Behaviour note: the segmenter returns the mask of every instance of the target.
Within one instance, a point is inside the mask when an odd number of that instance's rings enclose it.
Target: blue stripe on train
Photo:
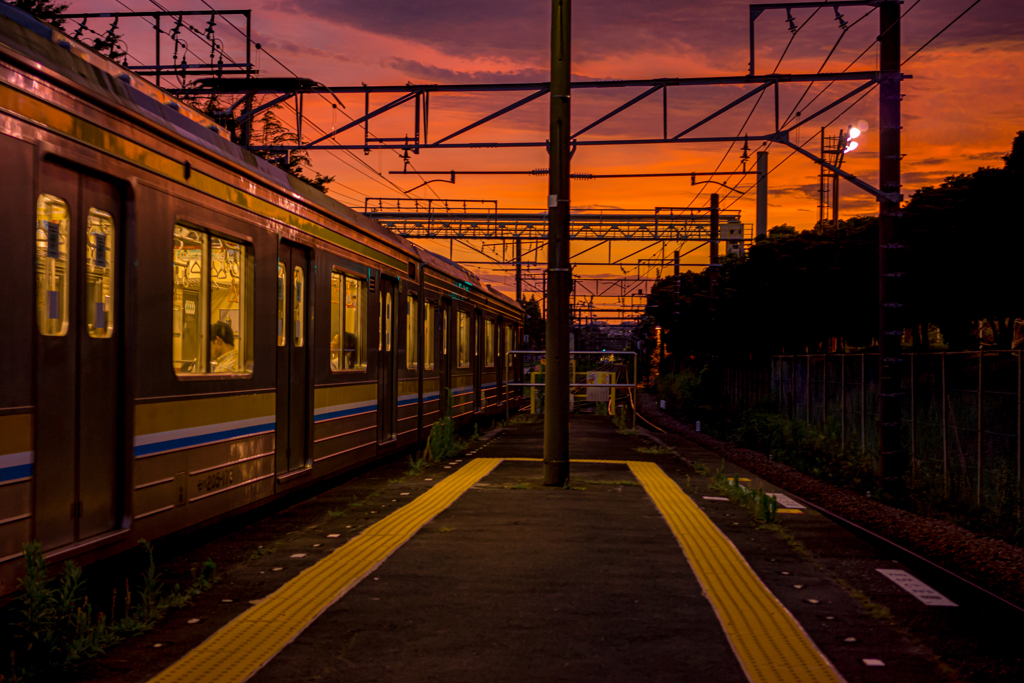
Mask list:
[[[33,465],[31,462],[26,464],[13,466],[4,468],[0,468],[0,482],[15,480],[32,476]]]
[[[377,408],[376,404],[371,406],[366,406],[349,409],[334,411],[320,414],[315,416],[314,422],[318,422],[341,417],[350,416],[375,411]]]
[[[175,450],[220,441],[274,431],[276,426],[276,421],[258,425],[175,439],[143,445],[135,446],[134,453],[137,457],[165,451]]]

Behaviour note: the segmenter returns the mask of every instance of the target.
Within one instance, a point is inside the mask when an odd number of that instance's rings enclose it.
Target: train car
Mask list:
[[[522,324],[522,308],[458,265],[412,244],[234,144],[224,129],[154,86],[19,10],[0,4],[0,194],[5,265],[0,271],[0,293],[0,596],[15,590],[23,543],[38,539],[49,562],[72,558],[83,564],[130,548],[140,538],[152,539],[257,507],[321,479],[422,444],[434,422],[447,412],[460,421],[505,408],[504,375]]]

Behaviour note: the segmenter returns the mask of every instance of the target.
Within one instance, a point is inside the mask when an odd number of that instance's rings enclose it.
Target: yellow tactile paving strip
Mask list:
[[[663,470],[656,463],[631,461],[628,466],[665,518],[681,546],[717,616],[748,679],[754,683],[816,683],[844,681],[792,616],[766,587],[731,542]]]
[[[479,458],[472,461],[405,506],[381,520],[317,563],[223,627],[177,662],[152,679],[149,683],[239,683],[251,677],[303,631],[321,614],[371,572],[429,521],[449,506],[468,489],[488,474],[500,463],[501,459]]]

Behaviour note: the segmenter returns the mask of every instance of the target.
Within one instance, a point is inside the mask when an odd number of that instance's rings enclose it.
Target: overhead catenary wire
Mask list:
[[[392,181],[374,169],[350,150],[345,150],[346,154],[385,180],[391,187],[407,197],[414,198],[412,194],[404,190]],[[254,40],[226,17],[216,8],[206,0],[201,0],[204,4],[219,16],[233,29],[249,41],[255,44]],[[264,53],[273,61],[293,76],[298,78],[297,74],[268,50],[260,46],[259,50]],[[307,121],[322,133],[328,133],[318,126],[303,115],[303,120]],[[322,93],[316,94],[331,105],[331,101]],[[342,109],[342,114],[353,121],[352,116]],[[428,185],[427,187],[434,193],[436,197],[440,198],[435,189]],[[328,149],[333,157],[340,160],[339,156]],[[396,154],[400,155],[397,150],[393,150]],[[149,0],[155,4],[155,0]],[[425,179],[420,176],[421,181]]]
[[[930,38],[909,56],[901,62],[901,68],[921,52],[978,4],[982,0],[975,0],[974,2]],[[877,85],[876,83],[869,88],[841,112],[834,117],[825,127],[831,125],[873,92]],[[798,152],[794,150],[781,161],[770,169],[769,175],[794,156]],[[916,0],[900,17],[898,21],[902,21],[905,16],[919,4],[920,0]],[[873,44],[864,50],[844,71],[850,68],[865,55]],[[819,130],[800,146],[804,147],[821,134]],[[733,206],[741,197],[736,197],[726,208]],[[749,189],[743,193],[750,192]]]

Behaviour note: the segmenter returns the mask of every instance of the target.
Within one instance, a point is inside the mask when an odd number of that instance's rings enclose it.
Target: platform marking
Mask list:
[[[732,543],[664,471],[656,463],[632,461],[628,465],[668,523],[712,606],[747,677],[753,683],[799,683],[838,682],[844,680],[799,624],[763,583]]]
[[[217,631],[197,647],[152,679],[149,683],[239,683],[251,677],[307,628],[326,610],[374,570],[427,523],[457,500],[463,493],[494,469],[502,459],[480,458],[472,461],[403,507],[379,521],[315,564]]]
[[[574,463],[597,464],[609,464],[628,465],[630,461],[622,460],[583,459],[571,458],[570,457],[569,462]],[[523,462],[544,462],[544,460],[540,458],[503,458],[502,461]]]
[[[904,570],[879,568],[877,571],[926,605],[933,606],[957,607],[958,605],[937,591]]]
[[[766,495],[774,497],[779,505],[785,508],[800,510],[806,509],[806,507],[784,494],[776,492],[771,493],[766,493]]]

